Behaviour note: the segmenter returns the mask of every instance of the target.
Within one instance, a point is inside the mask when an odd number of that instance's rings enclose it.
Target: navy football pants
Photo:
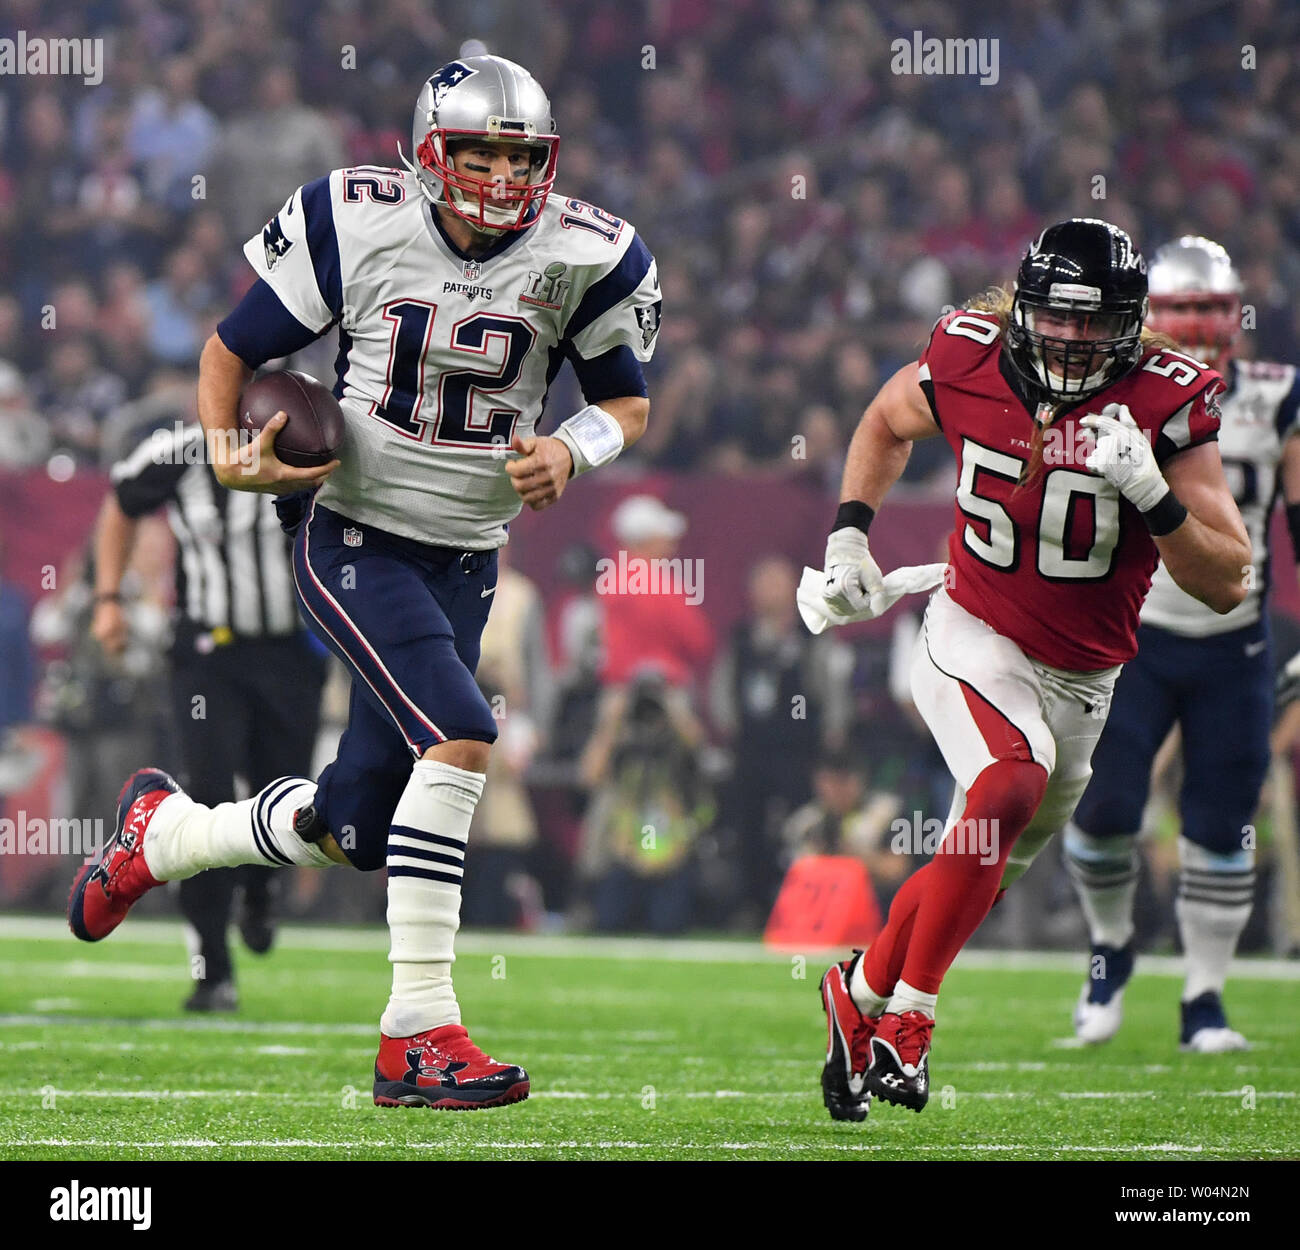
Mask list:
[[[1086,834],[1105,836],[1138,832],[1149,789],[1153,759],[1174,722],[1181,724],[1184,776],[1180,798],[1183,836],[1212,852],[1229,853],[1241,850],[1243,828],[1253,820],[1268,764],[1273,701],[1273,671],[1270,641],[1265,621],[1231,633],[1203,639],[1187,638],[1146,625],[1138,630],[1139,652],[1120,674],[1107,723],[1092,758],[1093,777],[1075,813],[1074,821]]]
[[[437,743],[463,738],[493,743],[498,733],[490,708],[474,680],[482,630],[486,622],[497,571],[497,552],[466,552],[423,544],[348,519],[316,504],[296,533],[294,571],[300,609],[313,632],[345,663],[352,678],[349,720],[335,759],[318,777],[315,806],[322,820],[357,869],[374,870],[384,866],[391,818],[416,760]]]

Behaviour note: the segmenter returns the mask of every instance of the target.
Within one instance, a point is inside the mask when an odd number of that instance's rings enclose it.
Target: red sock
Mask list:
[[[928,864],[917,871],[902,884],[891,903],[885,926],[871,942],[863,959],[862,970],[868,985],[876,994],[887,997],[892,994],[902,970],[917,909],[925,892]]]
[[[983,843],[984,855],[977,837],[968,832],[964,847],[955,828],[930,863],[907,883],[925,877],[922,897],[915,911],[901,976],[910,987],[925,993],[936,993],[952,961],[989,912],[998,890],[1008,853],[1041,803],[1047,783],[1047,772],[1038,764],[1017,760],[998,760],[984,769],[969,790],[962,820],[986,822],[969,828],[995,831],[993,844]]]

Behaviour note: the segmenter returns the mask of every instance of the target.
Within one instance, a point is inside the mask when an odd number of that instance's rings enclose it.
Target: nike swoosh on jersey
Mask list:
[[[1244,645],[1244,653],[1247,658],[1252,658],[1260,654],[1268,645],[1268,640],[1260,640],[1253,643]]]
[[[480,597],[488,597],[494,593],[497,587],[494,584],[492,587],[481,591]]]

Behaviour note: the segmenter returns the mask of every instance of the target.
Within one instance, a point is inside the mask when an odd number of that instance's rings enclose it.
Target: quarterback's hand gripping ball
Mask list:
[[[1105,478],[1140,511],[1147,512],[1157,504],[1170,489],[1160,469],[1148,438],[1138,426],[1127,405],[1111,403],[1105,406],[1099,414],[1086,415],[1079,423],[1093,432],[1096,438],[1096,445],[1085,461],[1086,467]]]
[[[344,441],[345,423],[341,408],[329,389],[305,373],[283,370],[268,373],[251,381],[241,393],[238,418],[241,431],[256,436],[247,447],[241,447],[237,457],[213,465],[221,484],[230,488],[285,495],[318,487],[340,463],[334,456]]]

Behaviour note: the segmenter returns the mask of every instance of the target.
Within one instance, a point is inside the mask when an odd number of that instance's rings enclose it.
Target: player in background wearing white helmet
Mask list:
[[[258,439],[252,463],[217,458],[216,475],[232,489],[276,492],[285,526],[296,530],[294,574],[300,608],[313,631],[347,663],[353,682],[349,724],[336,758],[317,779],[284,777],[247,801],[210,808],[195,803],[158,769],[135,774],[119,799],[118,830],[100,863],[77,879],[69,907],[71,928],[83,940],[100,940],[152,886],[216,866],[250,863],[387,868],[393,990],[382,1019],[373,1096],[377,1104],[473,1108],[518,1101],[530,1091],[525,1071],[485,1056],[464,1030],[450,976],[468,829],[483,783],[496,722],[472,675],[495,585],[496,553],[523,504],[539,510],[557,501],[572,476],[610,463],[644,432],[649,406],[641,366],[652,354],[661,303],[654,260],[630,223],[589,204],[553,194],[558,142],[548,98],[526,70],[497,56],[453,60],[433,74],[418,94],[408,168],[339,169],[297,190],[244,250],[259,279],[206,345],[201,362],[199,414],[207,431],[236,429],[239,393],[255,367],[299,349],[338,325],[336,393],[346,420],[339,460],[318,469],[289,469],[273,453],[278,417]],[[588,404],[547,437],[536,434],[548,387],[566,359],[576,372]]]
[[[1224,375],[1219,442],[1223,465],[1256,554],[1244,601],[1225,615],[1217,614],[1179,588],[1161,564],[1142,610],[1138,655],[1122,670],[1107,723],[1092,760],[1093,777],[1064,836],[1066,859],[1088,921],[1092,951],[1090,974],[1075,1009],[1075,1032],[1084,1042],[1107,1042],[1121,1025],[1123,993],[1134,964],[1133,907],[1138,875],[1137,841],[1156,753],[1175,724],[1181,728],[1184,775],[1180,797],[1179,880],[1175,910],[1187,964],[1181,1000],[1180,1044],[1184,1050],[1211,1053],[1247,1049],[1244,1035],[1228,1027],[1222,997],[1230,961],[1253,904],[1255,851],[1253,821],[1268,763],[1273,704],[1273,669],[1266,607],[1270,518],[1279,490],[1284,493],[1296,551],[1300,551],[1300,440],[1296,438],[1300,385],[1295,366],[1237,359],[1235,351],[1241,328],[1241,282],[1224,248],[1204,238],[1185,236],[1158,249],[1149,270],[1150,327],[1168,334]]]

